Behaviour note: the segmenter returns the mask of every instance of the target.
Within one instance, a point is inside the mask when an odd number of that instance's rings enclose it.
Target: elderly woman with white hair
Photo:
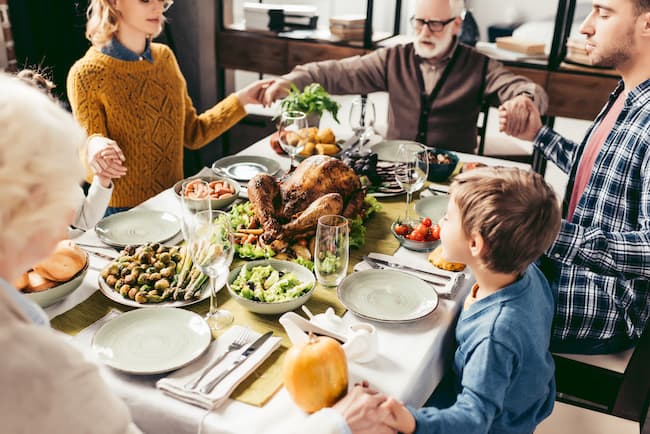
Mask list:
[[[13,77],[0,73],[0,246],[0,346],[4,355],[0,358],[0,418],[3,432],[48,433],[92,432],[97,433],[138,433],[127,408],[108,388],[102,379],[96,366],[90,363],[58,334],[41,324],[42,312],[10,285],[21,273],[49,255],[59,241],[67,236],[67,228],[75,216],[79,202],[79,185],[83,172],[76,151],[86,135],[69,114],[41,92]]]

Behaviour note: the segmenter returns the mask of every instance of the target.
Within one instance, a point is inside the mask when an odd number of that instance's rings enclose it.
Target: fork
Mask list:
[[[253,339],[250,329],[244,328],[229,345],[226,351],[221,354],[194,379],[185,384],[184,388],[188,390],[195,389],[199,383],[206,375],[210,371],[219,363],[231,352],[240,349],[245,345],[251,342]]]

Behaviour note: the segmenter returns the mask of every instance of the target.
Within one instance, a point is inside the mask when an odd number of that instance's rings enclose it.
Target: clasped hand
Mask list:
[[[539,111],[531,99],[523,94],[504,102],[499,108],[499,131],[503,132],[517,138],[530,141],[534,140],[542,125]]]

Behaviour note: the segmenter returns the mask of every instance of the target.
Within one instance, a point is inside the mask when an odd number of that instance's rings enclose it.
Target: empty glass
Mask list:
[[[278,139],[282,148],[290,157],[290,167],[289,171],[293,170],[295,156],[303,150],[307,142],[307,129],[308,125],[305,113],[298,111],[288,111],[282,113],[278,127]]]
[[[409,143],[400,143],[396,157],[395,174],[397,183],[406,191],[407,195],[405,215],[404,222],[409,222],[409,213],[412,193],[422,188],[428,176],[429,167],[426,147],[418,143],[413,142]]]
[[[189,240],[189,228],[192,218],[199,212],[210,209],[209,187],[208,182],[200,179],[195,179],[183,183],[180,191],[181,205],[181,230],[185,241]]]
[[[349,226],[348,221],[345,217],[337,215],[326,215],[319,218],[317,226],[314,257],[314,268],[318,282],[325,286],[337,286],[345,277],[347,273],[349,258]]]
[[[360,138],[359,149],[363,151],[363,147],[374,133],[375,113],[375,107],[372,101],[365,96],[361,96],[352,101],[350,110],[349,119],[350,126],[356,136]]]
[[[205,274],[209,277],[211,291],[209,311],[206,316],[206,320],[212,331],[220,330],[231,325],[233,321],[233,315],[229,311],[217,308],[216,295],[217,291],[216,284],[217,278],[227,276],[234,254],[234,238],[229,215],[223,211],[209,210],[197,212],[191,219],[187,228],[189,237],[187,241],[187,248],[195,265]]]

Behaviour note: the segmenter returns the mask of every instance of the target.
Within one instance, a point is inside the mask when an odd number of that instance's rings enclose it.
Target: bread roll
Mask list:
[[[27,273],[29,281],[29,285],[25,289],[26,292],[37,292],[45,290],[53,287],[57,285],[57,283],[50,280],[44,278],[38,273],[34,271],[30,271],[32,272]]]
[[[453,271],[463,271],[466,265],[462,263],[458,263],[447,261],[442,257],[442,246],[440,245],[429,254],[428,259],[430,263],[439,268],[444,270]]]
[[[28,272],[24,272],[13,284],[15,288],[21,290],[26,289],[29,285],[29,281]]]
[[[70,240],[64,240],[58,243],[52,255],[44,261],[33,268],[36,272],[46,279],[57,282],[65,282],[69,280],[86,266],[87,257],[86,253]]]

